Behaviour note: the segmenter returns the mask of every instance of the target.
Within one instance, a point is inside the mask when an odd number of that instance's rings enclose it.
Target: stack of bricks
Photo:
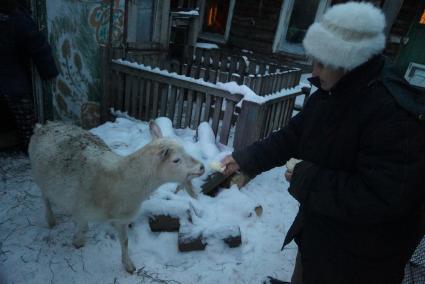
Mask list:
[[[210,238],[219,238],[231,248],[237,247],[241,245],[241,232],[239,226],[227,226],[219,227],[215,230],[210,230],[207,232],[200,232],[190,223],[191,217],[189,212],[188,220],[182,226],[179,217],[167,215],[154,215],[149,218],[149,224],[152,232],[178,232],[178,247],[181,252],[204,250],[207,245],[207,240]]]

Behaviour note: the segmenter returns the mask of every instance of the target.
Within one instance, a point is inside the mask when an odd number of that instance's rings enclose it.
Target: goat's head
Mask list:
[[[157,173],[162,180],[169,182],[174,182],[183,183],[195,177],[201,176],[205,170],[203,164],[188,154],[174,139],[168,138],[159,138],[150,143],[155,146],[156,151],[155,152],[157,162],[158,160],[157,169]]]
[[[182,183],[195,177],[200,176],[204,173],[204,168],[203,164],[195,159],[186,152],[180,144],[179,142],[171,138],[164,138],[161,129],[155,121],[151,120],[149,123],[150,132],[153,139],[152,144],[158,144],[158,154],[160,161],[159,165],[160,169],[159,170],[163,176],[164,179],[171,182],[178,182]]]

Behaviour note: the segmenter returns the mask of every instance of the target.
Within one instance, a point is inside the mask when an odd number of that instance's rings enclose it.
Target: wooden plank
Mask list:
[[[192,129],[196,129],[200,123],[201,115],[202,111],[203,101],[204,94],[199,92],[196,92],[196,102],[194,118],[194,122],[192,125]]]
[[[167,115],[167,106],[170,89],[170,85],[165,84],[161,84],[160,89],[161,98],[160,105],[160,116],[163,117]]]
[[[279,72],[277,78],[277,87],[276,85],[277,91],[281,91],[283,88],[282,89],[284,74],[281,72]]]
[[[282,127],[286,125],[286,120],[287,114],[289,110],[290,104],[289,105],[289,100],[286,100],[282,102],[282,110],[281,115],[279,119],[279,123],[280,127]]]
[[[146,90],[144,94],[145,94],[145,108],[144,113],[145,121],[149,121],[151,118],[150,97],[151,99],[151,86],[152,84],[150,80],[147,80],[146,83]],[[141,97],[141,101],[143,100]]]
[[[224,83],[229,82],[229,74],[228,72],[224,72],[220,71],[219,73],[219,77],[218,81]]]
[[[209,121],[210,113],[211,111],[212,99],[211,95],[207,94],[205,94],[205,106],[204,115],[202,119],[202,121]]]
[[[190,76],[191,78],[198,79],[199,77],[199,69],[197,65],[192,65],[190,69]]]
[[[160,94],[160,88],[159,83],[154,81],[153,84],[153,90],[152,94],[153,98],[152,115],[151,117],[152,119],[157,118],[158,113],[158,109]]]
[[[255,77],[255,80],[254,91],[257,95],[261,95],[262,82],[262,78],[263,76],[261,75],[259,75]]]
[[[282,80],[281,89],[287,89],[288,87],[289,74],[290,75],[289,71],[284,71],[286,72],[283,72],[282,76]]]
[[[230,60],[229,73],[231,74],[237,72],[238,58],[239,57],[232,56],[231,58],[230,56]]]
[[[283,111],[282,106],[282,102],[281,102],[277,104],[276,105],[276,111],[274,115],[273,127],[273,131],[279,129],[280,127],[279,121],[281,114]]]
[[[126,83],[125,87],[124,106],[124,111],[130,112],[129,111],[131,104],[131,95],[133,80],[134,76],[132,75],[128,75],[126,76],[125,85]]]
[[[114,71],[113,73],[117,82],[116,87],[116,92],[117,93],[113,94],[114,100],[114,108],[117,110],[121,110],[123,109],[124,93],[124,89],[125,83],[124,78],[125,75],[122,73]]]
[[[197,65],[201,65],[202,55],[202,48],[196,48],[195,51],[195,57],[194,64]]]
[[[210,68],[209,71],[209,76],[208,81],[212,83],[216,83],[217,81],[217,71]]]
[[[271,134],[274,128],[274,118],[276,114],[277,105],[279,104],[275,104],[271,106],[270,115],[268,118],[268,123],[267,136]]]
[[[282,120],[280,124],[281,126],[285,126],[288,122],[288,115],[289,117],[288,113],[290,113],[290,101],[288,100],[287,99],[284,103],[284,110]]]
[[[190,69],[189,68],[188,64],[184,63],[186,64],[183,64],[182,69],[182,73],[184,76],[188,76],[189,75],[188,73]]]
[[[243,85],[250,87],[251,86],[252,78],[251,76],[245,76],[243,80]]]
[[[207,69],[203,67],[202,66],[199,70],[199,78],[205,81],[207,81]]]
[[[289,100],[289,109],[286,123],[284,124],[287,125],[292,118],[293,111],[295,103],[295,97],[294,97]]]
[[[223,101],[223,98],[221,97],[216,97],[215,100],[213,116],[212,127],[213,130],[215,135],[217,135],[218,128],[220,117],[221,110]]]
[[[278,74],[276,73],[274,73],[270,76],[272,76],[271,91],[271,93],[274,93],[278,91]]]
[[[217,52],[213,54],[212,54],[211,58],[213,59],[212,66],[214,70],[217,70],[219,68],[220,64],[220,56],[218,52]]]
[[[226,101],[226,107],[221,128],[220,139],[220,143],[227,145],[228,142],[231,125],[232,118],[234,111],[235,103],[231,101]]]
[[[185,122],[183,128],[190,127],[191,125],[192,119],[193,101],[193,90],[188,89],[187,100],[187,105],[185,117]]]
[[[241,78],[239,74],[233,73],[232,73],[229,81],[233,81],[239,84],[241,83],[241,79],[240,81]]]
[[[177,91],[177,109],[176,126],[177,128],[181,128],[182,124],[182,120],[184,103],[184,94],[185,90],[181,88],[180,87]]]
[[[236,125],[234,141],[233,145],[235,150],[240,150],[260,139],[262,130],[262,126],[264,125],[264,120],[265,110],[264,106],[255,102],[247,101],[243,101],[242,104],[241,112],[238,117],[238,121]]]
[[[131,115],[140,119],[142,117],[138,115],[138,111],[141,112],[141,108],[143,104],[144,90],[144,86],[145,80],[139,77],[133,81],[132,92],[132,102]]]
[[[170,86],[170,90],[168,98],[169,101],[167,105],[168,105],[168,116],[174,126],[174,118],[176,107],[177,91],[177,87],[173,86]]]

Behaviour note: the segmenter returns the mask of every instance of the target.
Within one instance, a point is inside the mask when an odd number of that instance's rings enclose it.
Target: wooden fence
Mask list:
[[[187,77],[132,64],[128,61],[112,60],[110,51],[104,48],[103,85],[102,116],[104,121],[109,119],[108,112],[110,108],[123,111],[136,118],[146,121],[162,116],[169,117],[175,128],[184,128],[189,127],[195,130],[201,122],[205,121],[209,122],[220,143],[228,145],[231,128],[235,127],[235,134],[233,145],[236,149],[242,148],[257,140],[265,137],[273,131],[280,129],[287,124],[293,112],[296,97],[304,93],[300,90],[296,90],[289,95],[276,97],[263,103],[257,103],[249,101],[243,101],[240,109],[235,106],[244,96],[240,94],[232,94],[211,83]]]
[[[252,55],[240,53],[230,53],[221,49],[190,48],[181,72],[185,75],[199,77],[211,82],[225,82],[234,81],[240,84],[245,84],[255,91],[257,95],[264,96],[285,89],[292,88],[298,85],[301,77],[301,69],[290,67],[274,62],[268,62],[254,58]]]

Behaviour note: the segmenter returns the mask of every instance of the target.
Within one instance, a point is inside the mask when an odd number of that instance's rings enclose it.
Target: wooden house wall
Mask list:
[[[407,40],[406,36],[411,26],[413,21],[415,20],[420,7],[420,1],[416,0],[404,0],[399,12],[390,30],[388,43],[385,52],[385,54],[391,57],[396,57],[405,40]]]
[[[271,53],[280,13],[282,2],[284,0],[236,0],[229,38],[228,44],[238,48],[251,50],[256,52],[267,53]]]

